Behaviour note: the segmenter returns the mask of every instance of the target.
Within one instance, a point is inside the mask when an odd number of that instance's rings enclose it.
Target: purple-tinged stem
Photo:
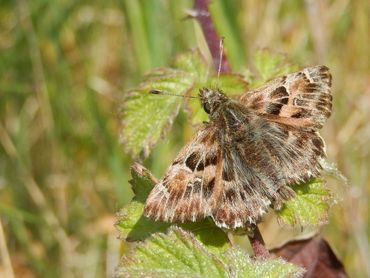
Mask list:
[[[194,2],[193,15],[198,21],[201,27],[213,59],[213,62],[216,70],[218,70],[219,64],[220,66],[220,72],[223,73],[230,72],[231,70],[230,66],[227,59],[225,52],[222,53],[222,61],[220,65],[220,44],[221,39],[217,34],[208,8],[209,0],[195,0]]]
[[[255,255],[258,258],[265,258],[269,257],[269,251],[266,249],[264,241],[257,225],[256,225],[253,231],[253,235],[248,235],[248,237]]]

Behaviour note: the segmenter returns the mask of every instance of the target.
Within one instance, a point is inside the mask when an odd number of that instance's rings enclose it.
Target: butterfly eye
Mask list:
[[[210,114],[210,107],[209,103],[205,102],[204,104],[203,102],[203,108],[207,114]]]

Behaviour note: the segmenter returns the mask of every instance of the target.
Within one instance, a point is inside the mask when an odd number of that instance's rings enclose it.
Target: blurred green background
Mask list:
[[[191,48],[205,46],[198,24],[193,20],[182,20],[193,3],[189,0],[56,1],[33,0],[2,0],[0,7],[0,221],[0,276],[5,277],[13,271],[17,277],[102,277],[112,275],[122,249],[113,225],[117,210],[133,197],[128,183],[130,160],[119,143],[119,104],[125,96],[125,92],[139,83],[144,73],[154,67],[168,65],[175,55]],[[287,54],[289,60],[302,66],[324,64],[330,67],[333,75],[334,112],[322,132],[327,144],[328,156],[348,178],[350,187],[337,189],[340,203],[333,207],[329,225],[323,228],[323,232],[352,277],[370,277],[370,208],[368,202],[370,194],[370,2],[366,0],[244,1],[214,0],[210,9],[219,33],[225,37],[225,46],[233,70],[243,72],[257,49],[264,47]],[[194,128],[184,124],[186,115],[180,114],[169,137],[158,144],[145,164],[158,178],[181,146],[190,138]]]

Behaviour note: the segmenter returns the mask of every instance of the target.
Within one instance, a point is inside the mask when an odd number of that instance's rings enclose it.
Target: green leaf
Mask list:
[[[150,90],[159,90],[168,93],[184,95],[190,91],[196,81],[206,78],[207,67],[204,60],[198,51],[194,51],[189,53],[179,56],[175,63],[175,69],[166,68],[156,69],[147,75],[144,82],[136,89],[132,90],[124,102],[122,109],[122,131],[121,140],[127,152],[129,152],[133,158],[140,158],[144,159],[148,156],[151,149],[158,141],[163,136],[167,133],[178,113],[183,98],[151,94]]]
[[[184,94],[192,85],[192,80],[190,76],[183,72],[179,72],[172,70],[164,70],[161,76],[158,72],[149,76],[146,82],[142,84],[138,89],[132,91],[129,95],[123,106],[122,121],[123,128],[121,138],[123,144],[126,150],[135,158],[139,156],[143,158],[147,157],[151,148],[169,128],[178,112],[182,99],[177,97],[172,97],[150,94],[149,91],[153,89],[165,91],[171,93]]]
[[[256,87],[261,85],[274,78],[288,73],[294,72],[297,68],[293,65],[288,63],[286,58],[283,54],[277,53],[272,52],[265,49],[262,49],[256,52],[255,57],[254,64],[258,74],[258,78],[251,79],[251,83],[252,87]]]
[[[150,192],[156,183],[157,181],[156,179],[145,167],[138,163],[135,163],[131,168],[131,173],[132,179],[128,182],[132,185],[132,189],[135,194],[134,200],[143,203],[145,202]]]
[[[217,227],[211,218],[207,218],[202,221],[198,222],[190,222],[178,225],[182,228],[193,233],[197,239],[201,241],[208,249],[214,253],[221,253],[227,249],[231,246],[228,238],[226,233],[221,228]]]
[[[156,234],[149,238],[143,243],[139,243],[137,247],[129,254],[124,257],[116,273],[117,277],[257,277],[296,277],[303,273],[302,269],[280,259],[257,261],[250,259],[247,254],[238,249],[230,249],[222,255],[217,255],[211,252],[190,233],[178,228],[171,228],[167,235],[160,233]]]
[[[120,233],[121,238],[125,239],[128,241],[137,241],[142,240],[146,238],[152,234],[158,232],[163,232],[167,230],[171,225],[168,223],[154,221],[148,218],[143,215],[144,209],[144,204],[136,201],[132,201],[132,202],[119,211],[118,216],[118,220],[116,224],[116,227]]]
[[[172,224],[152,220],[144,216],[143,217],[144,205],[146,199],[156,182],[156,180],[145,167],[137,163],[131,167],[132,180],[130,181],[133,190],[136,194],[133,201],[122,209],[121,210],[118,215],[118,219],[116,226],[120,233],[122,238],[131,241],[143,240],[152,234],[158,232],[165,232]],[[213,223],[212,219],[206,219],[200,222],[190,222],[179,225],[186,230],[191,231],[195,234],[197,238],[203,242],[210,250],[216,252],[224,251],[229,245],[228,239],[225,233]]]
[[[209,277],[225,277],[225,267],[222,261],[212,254],[197,240],[189,233],[177,228],[173,228],[167,235],[159,233],[154,235],[143,243],[139,244],[136,248],[133,253],[128,255],[123,258],[116,274],[119,277],[201,277],[206,275]]]
[[[224,256],[224,260],[225,264],[230,266],[230,277],[241,277],[239,278],[248,277],[266,277],[270,278],[277,277],[275,278],[284,277],[301,277],[305,270],[291,263],[289,263],[280,258],[278,259],[252,260],[245,252],[238,248],[234,248],[226,252]]]
[[[328,213],[331,203],[332,197],[329,191],[325,186],[325,182],[318,179],[314,179],[306,183],[292,186],[292,187],[296,194],[296,196],[284,204],[281,210],[277,212],[282,222],[292,225],[311,226],[315,226],[325,224],[328,218]]]

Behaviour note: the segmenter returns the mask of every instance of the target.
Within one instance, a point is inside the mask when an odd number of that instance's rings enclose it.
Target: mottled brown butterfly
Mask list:
[[[269,82],[262,87],[245,93],[237,100],[229,98],[219,89],[201,89],[199,95],[203,108],[209,115],[209,122],[203,124],[195,136],[180,152],[161,180],[155,185],[146,202],[145,215],[156,220],[174,222],[197,221],[210,216],[219,227],[231,229],[242,228],[257,223],[270,206],[278,210],[284,202],[295,195],[291,186],[318,176],[322,168],[322,162],[326,155],[324,143],[317,131],[321,128],[331,113],[332,97],[330,92],[331,76],[326,66],[315,66],[281,77]]]

